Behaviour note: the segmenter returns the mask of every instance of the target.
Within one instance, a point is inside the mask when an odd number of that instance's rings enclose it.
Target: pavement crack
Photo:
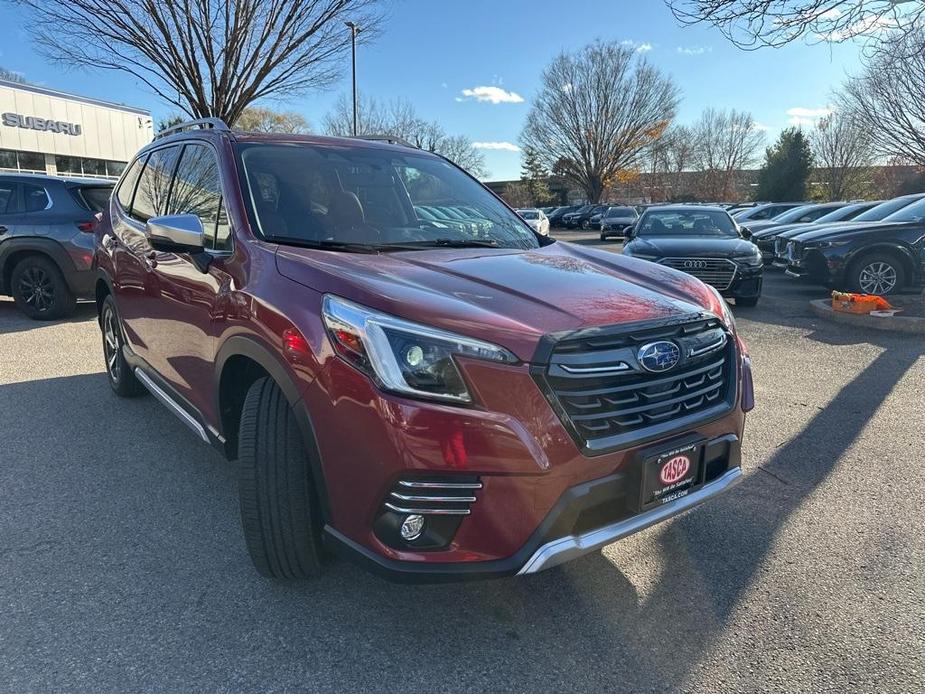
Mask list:
[[[761,465],[758,465],[757,468],[772,477],[785,486],[789,486],[790,482],[776,474],[767,469]]]

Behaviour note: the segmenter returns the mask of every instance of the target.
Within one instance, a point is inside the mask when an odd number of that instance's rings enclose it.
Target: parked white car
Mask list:
[[[549,236],[550,224],[548,219],[542,210],[535,208],[527,208],[525,209],[518,209],[517,212],[528,224],[532,229],[541,235]]]

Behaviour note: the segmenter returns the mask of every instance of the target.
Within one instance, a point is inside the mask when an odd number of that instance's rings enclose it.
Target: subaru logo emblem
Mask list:
[[[680,360],[681,356],[680,349],[675,343],[668,341],[659,341],[643,345],[637,352],[637,359],[641,367],[647,371],[656,373],[666,371],[676,366]]]

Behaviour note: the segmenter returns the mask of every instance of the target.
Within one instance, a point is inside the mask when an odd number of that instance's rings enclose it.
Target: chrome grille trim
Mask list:
[[[444,502],[470,503],[476,501],[476,497],[472,496],[437,496],[415,495],[405,495],[392,491],[390,496],[401,501],[414,501],[433,502],[437,503]]]
[[[687,273],[720,290],[728,289],[734,280],[739,267],[731,260],[724,258],[680,257],[668,257],[657,262],[677,270]],[[685,267],[685,264],[695,263],[697,267]]]
[[[389,502],[385,502],[384,507],[397,513],[425,515],[470,515],[471,512],[469,508],[463,509],[441,508],[434,509],[428,508],[399,507]]]
[[[422,482],[416,481],[400,480],[398,484],[403,487],[429,489],[482,489],[482,482],[464,483],[442,482]]]

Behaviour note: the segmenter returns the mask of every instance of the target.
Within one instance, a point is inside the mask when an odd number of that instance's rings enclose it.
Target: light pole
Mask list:
[[[357,136],[358,122],[358,107],[357,90],[356,67],[356,39],[357,35],[360,31],[359,27],[352,21],[348,21],[344,23],[351,30],[352,58],[352,77],[353,99],[353,129],[352,127],[353,136]]]

